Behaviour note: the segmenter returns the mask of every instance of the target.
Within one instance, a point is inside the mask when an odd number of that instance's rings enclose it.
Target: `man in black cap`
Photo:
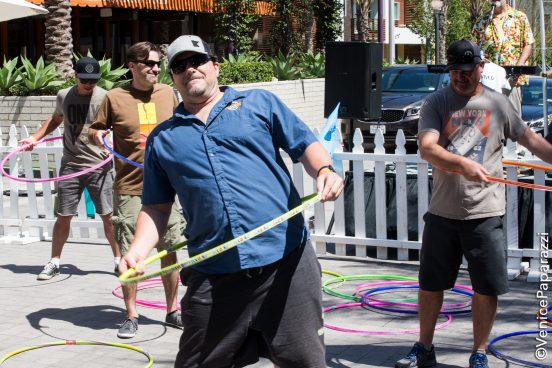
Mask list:
[[[100,66],[97,60],[89,57],[82,57],[76,64],[77,85],[59,91],[57,95],[55,111],[49,118],[45,120],[40,128],[28,138],[21,140],[19,144],[28,144],[36,142],[52,132],[64,122],[63,155],[59,175],[66,175],[84,170],[97,164],[106,159],[106,154],[98,147],[93,144],[89,144],[88,135],[88,129],[107,91],[96,85],[100,75]],[[60,181],[58,187],[59,206],[52,236],[51,258],[36,279],[41,280],[48,280],[60,273],[60,258],[63,247],[69,236],[71,219],[77,212],[77,208],[83,192],[87,187],[96,210],[103,222],[105,235],[111,247],[114,257],[115,271],[120,259],[119,246],[115,240],[111,221],[112,207],[112,166],[111,162],[94,171],[71,179]]]
[[[420,255],[419,288],[419,307],[420,337],[406,357],[398,361],[394,367],[428,367],[436,364],[435,352],[432,344],[436,322],[441,310],[444,291],[453,287],[464,255],[468,263],[468,269],[474,292],[472,303],[473,335],[474,341],[469,363],[470,368],[486,368],[488,364],[485,349],[496,315],[498,295],[508,292],[506,243],[503,232],[503,216],[505,212],[505,185],[489,181],[489,176],[502,177],[502,146],[507,138],[518,142],[547,162],[552,162],[552,146],[526,126],[507,97],[482,85],[479,80],[484,68],[480,47],[468,40],[460,40],[451,44],[447,51],[447,70],[450,75],[451,85],[428,96],[422,106],[419,123],[419,146],[421,157],[433,165],[433,191],[428,211],[424,217],[425,224]]]

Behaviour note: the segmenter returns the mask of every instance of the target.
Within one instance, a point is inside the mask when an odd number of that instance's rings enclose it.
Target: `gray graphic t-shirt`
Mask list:
[[[439,144],[452,153],[466,157],[483,165],[492,176],[503,178],[502,154],[504,141],[508,138],[515,141],[523,135],[526,127],[507,97],[486,87],[480,95],[469,98],[456,95],[450,86],[429,95],[424,102],[420,113],[419,132],[433,131],[439,134]],[[433,190],[428,212],[447,218],[464,220],[503,215],[505,211],[505,193],[504,184],[476,182],[465,179],[462,175],[446,172],[433,167]]]
[[[64,119],[64,148],[63,152],[62,165],[69,167],[76,170],[81,170],[92,166],[98,163],[107,157],[98,146],[88,141],[88,129],[90,125],[94,120],[97,111],[106,93],[104,89],[96,86],[91,96],[83,96],[78,94],[76,86],[58,91],[54,115],[63,115]],[[101,169],[109,169],[111,165],[105,165]]]

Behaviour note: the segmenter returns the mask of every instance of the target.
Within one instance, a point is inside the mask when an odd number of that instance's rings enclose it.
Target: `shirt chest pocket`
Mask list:
[[[265,122],[260,120],[256,120],[249,117],[244,117],[237,114],[235,116],[229,119],[228,117],[221,119],[209,129],[209,134],[212,139],[219,142],[232,141],[246,142],[254,140],[257,140],[264,135],[268,135],[269,132]]]

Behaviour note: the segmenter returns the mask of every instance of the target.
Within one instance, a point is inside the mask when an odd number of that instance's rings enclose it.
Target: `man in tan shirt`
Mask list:
[[[159,71],[159,49],[150,42],[140,42],[130,47],[127,52],[127,64],[133,78],[131,83],[108,92],[89,131],[90,140],[103,147],[102,137],[108,134],[109,130],[113,130],[113,149],[121,155],[139,164],[143,163],[146,137],[157,124],[171,117],[177,104],[176,96],[169,86],[157,83]],[[127,252],[134,235],[136,220],[141,207],[143,169],[117,158],[115,162],[116,175],[113,187],[114,195],[114,213],[113,220],[116,238],[123,255]],[[138,330],[138,313],[136,307],[136,285],[124,285],[123,291],[127,315],[117,334],[121,338],[133,338]],[[177,309],[178,272],[173,272],[162,277],[167,304],[166,324],[182,327],[180,314]],[[181,241],[183,230],[183,218],[177,209],[173,207],[167,230],[158,244],[158,249],[164,249]],[[166,267],[177,262],[176,254],[172,253],[161,259],[161,267]]]

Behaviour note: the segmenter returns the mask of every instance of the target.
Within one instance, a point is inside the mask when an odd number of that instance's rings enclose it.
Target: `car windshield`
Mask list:
[[[528,105],[543,106],[543,96],[542,81],[539,79],[536,80],[532,79],[529,84],[522,86],[522,105]],[[552,87],[549,83],[547,86],[547,99],[548,103],[552,103]]]
[[[439,74],[429,72],[423,69],[387,69],[383,71],[382,86],[382,91],[387,92],[433,92],[438,88],[439,82]]]

